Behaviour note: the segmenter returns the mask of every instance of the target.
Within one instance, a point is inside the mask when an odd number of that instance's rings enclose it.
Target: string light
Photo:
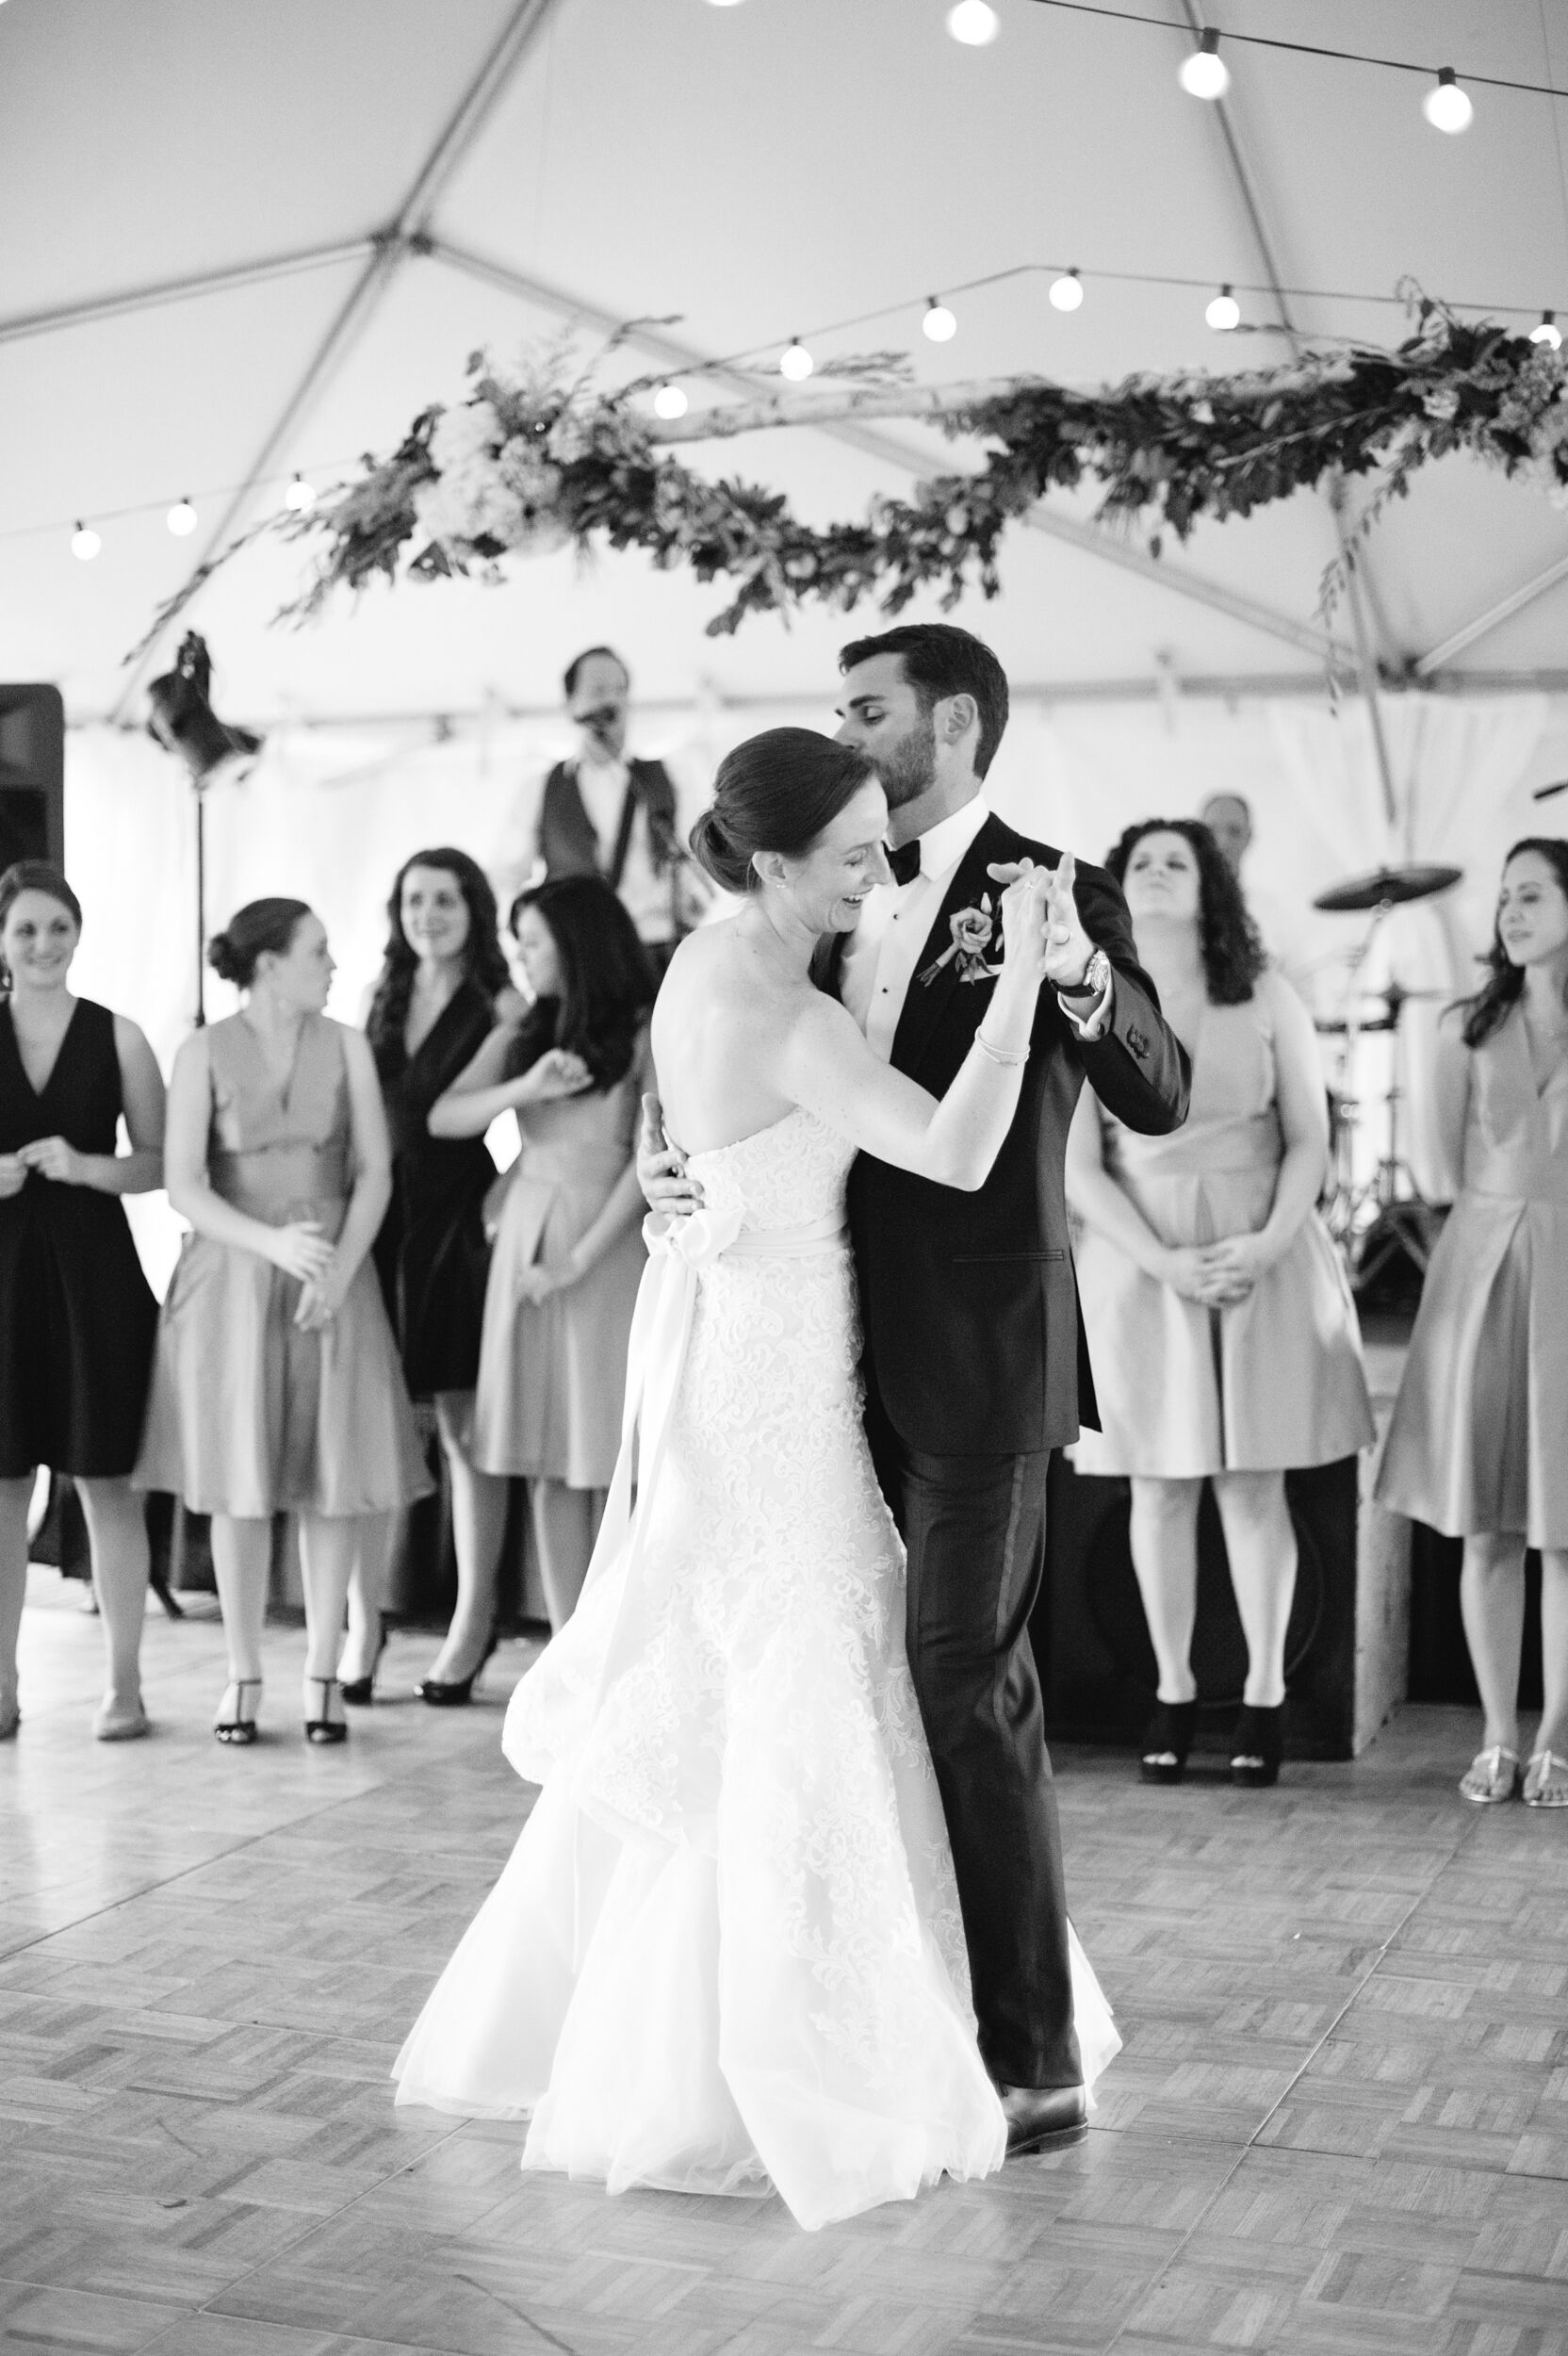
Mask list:
[[[1530,332],[1529,339],[1532,343],[1547,347],[1554,351],[1560,349],[1562,342],[1562,335],[1556,324],[1554,312],[1549,309],[1543,311],[1541,322]]]
[[[958,0],[946,16],[947,28],[953,39],[964,45],[978,46],[987,45],[995,40],[1000,30],[1000,21],[995,9],[985,0]]]
[[[952,339],[956,333],[957,323],[955,314],[933,296],[928,298],[926,310],[923,321],[923,334],[933,342],[943,343]]]
[[[186,537],[195,531],[199,520],[196,509],[188,498],[182,495],[181,499],[169,508],[166,517],[167,528],[175,537]]]
[[[72,554],[85,564],[93,561],[100,553],[103,542],[98,532],[78,519],[75,525],[71,543]]]
[[[284,493],[284,505],[287,511],[298,514],[305,513],[315,504],[317,493],[313,485],[306,482],[297,470]]]
[[[1206,306],[1205,319],[1212,330],[1229,333],[1239,326],[1241,316],[1240,307],[1233,296],[1230,285],[1226,283]]]
[[[685,415],[689,407],[689,399],[683,388],[677,384],[663,383],[657,387],[653,400],[654,412],[662,418],[675,420]],[[727,4],[727,0],[719,0],[719,4]]]
[[[1446,66],[1439,71],[1436,85],[1423,102],[1423,112],[1430,125],[1447,134],[1456,135],[1464,131],[1471,123],[1474,114],[1473,105],[1464,90],[1458,84],[1454,69]]]
[[[804,382],[813,372],[814,363],[811,355],[796,336],[786,348],[778,363],[780,372],[788,381]]]
[[[715,7],[727,7],[738,5],[738,0],[709,0],[709,4]]]
[[[1216,101],[1224,95],[1230,86],[1231,76],[1224,62],[1217,54],[1218,31],[1210,26],[1202,31],[1199,49],[1188,56],[1178,68],[1178,80],[1187,94],[1205,101]]]
[[[1049,289],[1049,300],[1055,308],[1064,313],[1075,312],[1084,302],[1084,290],[1078,270],[1074,268],[1054,278]]]

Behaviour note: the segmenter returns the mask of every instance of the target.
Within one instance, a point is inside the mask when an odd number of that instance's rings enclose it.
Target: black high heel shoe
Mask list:
[[[1230,1767],[1232,1783],[1246,1788],[1268,1788],[1276,1783],[1282,1756],[1284,1703],[1267,1708],[1243,1706],[1232,1739]]]
[[[1175,1784],[1183,1779],[1196,1726],[1197,1699],[1176,1705],[1159,1700],[1144,1732],[1140,1748],[1140,1775],[1144,1781],[1158,1784]]]
[[[473,1688],[498,1644],[498,1626],[493,1623],[485,1647],[474,1669],[465,1678],[447,1681],[427,1678],[420,1681],[415,1689],[417,1695],[432,1707],[453,1707],[466,1705],[471,1702]]]
[[[343,1703],[353,1706],[368,1706],[372,1704],[375,1671],[385,1649],[388,1637],[387,1616],[383,1612],[379,1616],[379,1636],[369,1667],[365,1675],[353,1680],[338,1680]]]
[[[342,1743],[348,1740],[349,1727],[343,1720],[332,1721],[326,1714],[331,1690],[339,1683],[335,1678],[308,1678],[304,1680],[305,1686],[318,1689],[321,1696],[319,1716],[305,1719],[303,1723],[304,1740],[312,1745],[327,1745]]]
[[[257,1727],[253,1705],[248,1716],[245,1710],[244,1694],[247,1690],[253,1690],[259,1696],[264,1680],[256,1679],[231,1679],[225,1693],[232,1689],[236,1694],[236,1716],[227,1719],[220,1717],[214,1724],[214,1736],[220,1742],[229,1746],[248,1746],[257,1741]]]

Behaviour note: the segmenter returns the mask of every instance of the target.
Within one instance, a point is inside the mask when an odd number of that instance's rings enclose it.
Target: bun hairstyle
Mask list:
[[[261,954],[286,955],[301,920],[312,913],[308,904],[293,898],[268,897],[245,905],[233,917],[228,926],[209,939],[206,953],[207,962],[220,978],[242,990],[250,988]]]
[[[698,819],[689,837],[692,851],[706,872],[727,891],[742,896],[758,886],[754,858],[764,851],[801,857],[876,772],[861,752],[809,729],[791,727],[767,730],[737,745],[719,765],[712,806]]]

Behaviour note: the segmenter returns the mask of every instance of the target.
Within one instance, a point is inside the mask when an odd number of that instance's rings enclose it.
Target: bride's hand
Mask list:
[[[992,866],[988,873],[1005,885],[1000,904],[1004,948],[1004,977],[1034,992],[1045,978],[1049,954],[1045,913],[1052,882],[1051,872],[1026,859],[1015,865]]]

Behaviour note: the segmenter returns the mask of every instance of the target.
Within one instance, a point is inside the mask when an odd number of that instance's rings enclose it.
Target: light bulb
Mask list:
[[[923,320],[923,334],[934,342],[941,343],[952,339],[957,331],[957,320],[951,310],[932,297],[928,301],[927,309]]]
[[[314,486],[303,479],[300,473],[296,472],[284,493],[284,505],[289,511],[298,514],[305,513],[314,505],[317,496]]]
[[[1544,311],[1540,324],[1530,332],[1529,339],[1532,343],[1548,347],[1554,351],[1560,349],[1563,336],[1555,322],[1555,313],[1549,309]]]
[[[75,526],[71,542],[72,552],[80,561],[85,563],[93,561],[101,552],[102,541],[97,532],[78,520]]]
[[[738,5],[738,0],[710,0],[710,5],[716,7],[726,7]]]
[[[671,420],[684,417],[689,407],[689,399],[683,388],[677,384],[665,383],[659,385],[654,393],[653,405],[656,415],[662,418]]]
[[[1084,302],[1084,291],[1078,270],[1073,269],[1053,280],[1049,289],[1049,300],[1055,308],[1065,313],[1075,311]]]
[[[1210,26],[1201,33],[1200,48],[1188,56],[1178,68],[1178,78],[1183,89],[1190,95],[1207,101],[1217,100],[1224,95],[1230,85],[1231,76],[1227,68],[1217,53],[1218,32]]]
[[[947,28],[954,39],[964,45],[982,46],[995,41],[1000,29],[1000,21],[994,8],[985,0],[959,0],[950,10],[947,19]]]
[[[803,382],[813,372],[814,363],[810,354],[797,337],[786,348],[779,360],[779,370],[784,377],[792,382]]]
[[[1474,109],[1471,100],[1457,81],[1454,70],[1449,66],[1439,71],[1436,86],[1423,100],[1423,112],[1431,125],[1447,134],[1456,135],[1465,130],[1473,121]]]
[[[184,538],[195,531],[198,521],[197,512],[188,498],[183,497],[169,509],[166,518],[167,526],[172,535]]]
[[[1205,318],[1209,327],[1219,332],[1231,332],[1240,324],[1241,312],[1229,285],[1225,285],[1206,307]]]

